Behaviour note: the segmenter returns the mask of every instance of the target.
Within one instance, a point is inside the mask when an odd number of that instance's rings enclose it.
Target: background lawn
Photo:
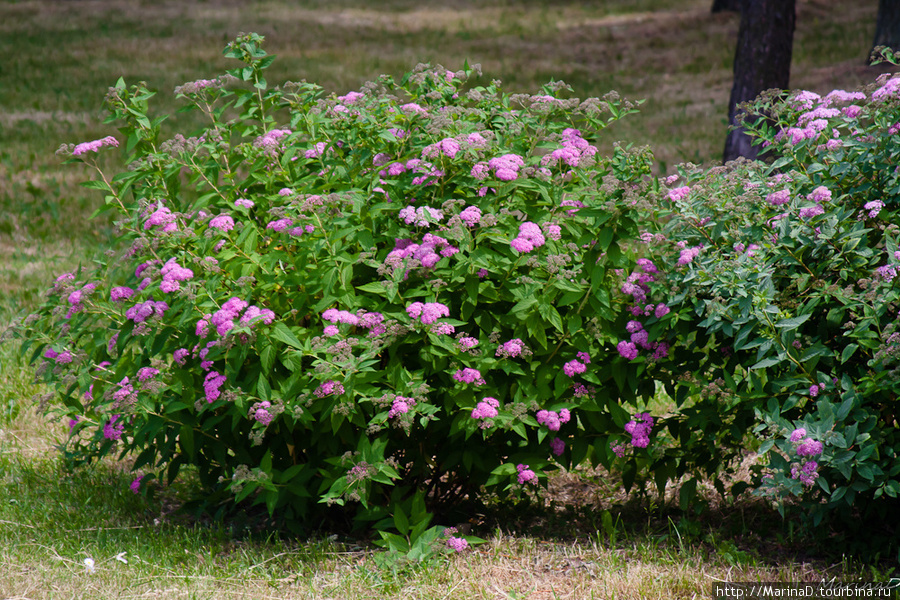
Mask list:
[[[601,96],[611,90],[643,103],[640,112],[603,131],[601,153],[620,140],[653,147],[659,174],[671,173],[680,162],[718,163],[724,143],[738,15],[708,13],[712,0],[619,0],[579,2],[527,0],[233,1],[59,0],[0,2],[0,330],[37,303],[49,280],[100,253],[112,238],[112,222],[88,219],[103,199],[77,185],[90,176],[81,166],[63,166],[54,151],[63,143],[76,143],[116,134],[114,125],[103,125],[102,97],[121,75],[129,83],[143,80],[160,93],[154,100],[159,113],[175,111],[174,86],[219,74],[229,67],[221,49],[240,32],[259,32],[278,59],[268,73],[270,83],[306,79],[341,94],[385,73],[398,76],[424,61],[456,69],[465,62],[482,64],[485,80],[500,79],[509,92],[534,92],[550,79],[567,81],[579,97]],[[509,508],[473,519],[477,534],[491,539],[473,553],[423,565],[400,565],[380,558],[364,540],[338,538],[324,531],[310,540],[282,539],[275,533],[212,524],[174,512],[180,491],[172,488],[150,502],[129,493],[128,459],[71,472],[53,450],[65,428],[35,415],[32,398],[41,393],[18,358],[15,342],[0,343],[0,598],[472,598],[708,598],[714,580],[884,580],[897,563],[859,563],[834,548],[810,547],[765,507],[749,499],[728,506],[717,502],[704,518],[673,513],[663,499],[627,501],[614,474],[584,471],[553,480],[545,509]],[[799,0],[791,85],[823,94],[835,88],[851,90],[874,79],[883,69],[864,66],[874,32],[877,1]],[[190,131],[192,115],[177,115],[165,124],[166,131]],[[115,173],[115,152],[100,154]],[[83,560],[93,558],[96,573],[86,574]]]

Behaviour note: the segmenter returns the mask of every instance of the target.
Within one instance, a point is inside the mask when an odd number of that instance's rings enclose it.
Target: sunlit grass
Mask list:
[[[257,31],[267,37],[266,49],[279,56],[269,73],[270,83],[307,78],[331,92],[346,92],[383,73],[397,76],[423,61],[458,69],[465,61],[482,64],[486,80],[501,79],[508,91],[532,92],[551,79],[566,80],[577,96],[600,96],[613,88],[631,99],[646,99],[639,113],[614,124],[596,141],[605,153],[617,139],[653,147],[661,174],[683,162],[714,163],[721,157],[738,19],[735,15],[708,13],[710,0],[620,0],[585,2],[517,0],[445,3],[397,0],[375,3],[353,0],[248,3],[100,0],[51,2],[27,1],[0,4],[0,107],[0,329],[38,304],[49,280],[90,261],[112,238],[109,218],[88,219],[104,200],[77,184],[91,175],[83,166],[62,166],[55,148],[116,133],[114,125],[103,125],[102,96],[119,77],[158,89],[157,114],[175,111],[174,87],[186,81],[214,76],[230,66],[220,51],[238,32]],[[180,492],[162,487],[154,499],[131,494],[128,462],[108,462],[71,472],[53,447],[65,440],[65,424],[35,414],[33,397],[41,392],[18,357],[17,343],[0,342],[0,598],[458,598],[705,598],[715,578],[772,580],[875,579],[887,575],[875,566],[803,558],[803,547],[773,513],[757,503],[728,503],[713,517],[674,516],[664,499],[638,501],[623,494],[616,474],[587,470],[554,478],[545,507],[501,513],[474,522],[489,542],[470,554],[416,566],[391,565],[377,558],[367,539],[333,538],[328,531],[303,540],[258,534],[173,513]],[[877,71],[863,65],[874,30],[875,4],[838,0],[830,3],[799,2],[791,86],[822,92],[871,82]],[[190,131],[192,115],[175,115],[163,132]],[[94,558],[96,573],[86,574],[83,560]],[[116,171],[113,152],[102,157]],[[663,408],[668,399],[658,396],[654,408]],[[615,517],[604,525],[603,510]]]

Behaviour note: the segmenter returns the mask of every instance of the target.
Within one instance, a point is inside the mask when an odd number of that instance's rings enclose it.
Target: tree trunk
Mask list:
[[[788,89],[789,82],[793,37],[795,25],[795,0],[742,0],[741,20],[734,62],[734,78],[729,107],[729,123],[735,126],[738,104],[755,99],[762,91],[773,88]],[[741,129],[731,129],[727,135],[724,154],[724,163],[739,157],[754,159],[759,156],[759,148],[751,145],[751,138]]]
[[[900,52],[900,0],[879,0],[879,6],[876,23],[876,30],[873,44],[873,48],[879,46],[885,46],[889,47],[896,52]]]
[[[741,12],[741,0],[714,0],[711,10],[712,13],[725,12]]]

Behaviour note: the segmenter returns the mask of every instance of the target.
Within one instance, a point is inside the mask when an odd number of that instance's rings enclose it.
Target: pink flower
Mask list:
[[[790,440],[792,442],[798,442],[806,436],[806,432],[805,428],[797,428],[791,433]]]
[[[345,390],[342,384],[332,380],[328,380],[320,385],[315,392],[315,395],[319,398],[331,395],[339,395],[343,394]]]
[[[277,234],[293,226],[293,220],[289,218],[284,218],[275,220],[268,223],[266,228],[275,231]]]
[[[772,206],[777,206],[785,204],[790,201],[790,193],[788,189],[784,189],[769,194],[766,199]]]
[[[825,210],[821,205],[816,204],[816,205],[809,207],[805,207],[800,209],[799,214],[800,218],[807,220],[819,215],[824,214]]]
[[[484,385],[485,381],[479,370],[471,368],[465,368],[455,372],[452,379],[465,383],[473,383],[476,385]]]
[[[635,359],[638,355],[638,350],[635,344],[628,341],[623,340],[618,343],[617,348],[618,351],[621,356],[630,361]]]
[[[518,474],[517,478],[519,484],[528,484],[526,483],[536,484],[538,479],[536,473],[523,464],[519,464],[517,467]]]
[[[536,419],[539,424],[544,425],[551,431],[559,431],[562,422],[559,414],[553,411],[539,410],[536,415]]]
[[[131,491],[135,494],[139,494],[142,480],[146,476],[142,475],[132,481],[129,487]]]
[[[582,363],[577,360],[572,360],[564,364],[563,370],[566,375],[573,378],[576,374],[584,373],[586,369],[586,365]]]
[[[220,388],[226,380],[226,376],[214,371],[212,371],[207,374],[203,384],[205,396],[208,403],[211,403],[217,400],[221,394]]]
[[[482,214],[480,209],[475,206],[468,206],[460,213],[460,217],[469,227],[473,227],[479,224]]]
[[[824,447],[824,443],[807,438],[798,445],[796,449],[797,456],[814,456],[822,454]]]
[[[414,399],[397,396],[394,400],[391,408],[388,414],[388,418],[392,418],[401,414],[405,414],[409,412],[411,406],[416,403]]]
[[[451,537],[447,539],[447,546],[457,552],[462,552],[468,548],[468,543],[466,539],[459,537]]]
[[[132,297],[136,293],[131,287],[122,287],[115,287],[111,289],[110,296],[110,300],[113,302],[121,302]]]
[[[458,343],[461,348],[465,350],[469,350],[479,345],[479,340],[472,337],[465,336],[458,339]]]
[[[79,143],[72,152],[73,156],[79,156],[87,152],[92,152],[97,153],[102,147],[118,147],[119,144],[115,137],[108,136],[107,137],[89,142]]]
[[[105,439],[112,440],[117,440],[121,439],[124,429],[123,423],[119,419],[121,415],[112,415],[103,428],[103,434]]]
[[[209,223],[209,227],[215,229],[227,232],[233,229],[234,225],[234,219],[228,215],[222,214],[211,219]]]
[[[560,456],[564,453],[565,449],[565,442],[559,438],[554,438],[550,443],[551,452],[556,456]]]
[[[526,349],[524,342],[520,339],[516,338],[508,341],[501,345],[496,351],[495,356],[507,358],[514,358],[520,356]]]
[[[678,201],[683,199],[690,193],[691,189],[689,186],[684,186],[673,189],[668,194],[669,200],[674,201]]]
[[[499,402],[497,399],[490,397],[485,397],[482,401],[478,403],[471,413],[471,417],[475,419],[484,419],[496,417],[498,414]]]

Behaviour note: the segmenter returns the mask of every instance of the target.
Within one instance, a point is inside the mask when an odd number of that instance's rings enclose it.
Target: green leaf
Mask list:
[[[408,535],[410,527],[409,526],[409,521],[407,516],[400,505],[395,505],[394,518],[394,524],[398,531],[404,536]]]
[[[782,359],[776,357],[764,359],[756,363],[749,368],[752,370],[759,369],[763,369],[772,366],[776,365],[782,362]]]
[[[776,328],[789,328],[794,329],[798,327],[806,321],[811,317],[811,313],[807,313],[791,318],[781,320],[775,323]]]
[[[355,290],[370,293],[387,296],[387,291],[381,281],[375,281],[363,285],[359,285],[355,286]]]
[[[297,349],[303,349],[303,345],[285,324],[278,322],[273,326],[272,334],[275,338],[284,343]]]
[[[261,365],[264,373],[271,373],[274,364],[276,353],[274,347],[270,344],[266,344],[260,353]]]
[[[851,343],[845,347],[841,354],[841,363],[846,363],[852,356],[859,347],[859,344]]]

